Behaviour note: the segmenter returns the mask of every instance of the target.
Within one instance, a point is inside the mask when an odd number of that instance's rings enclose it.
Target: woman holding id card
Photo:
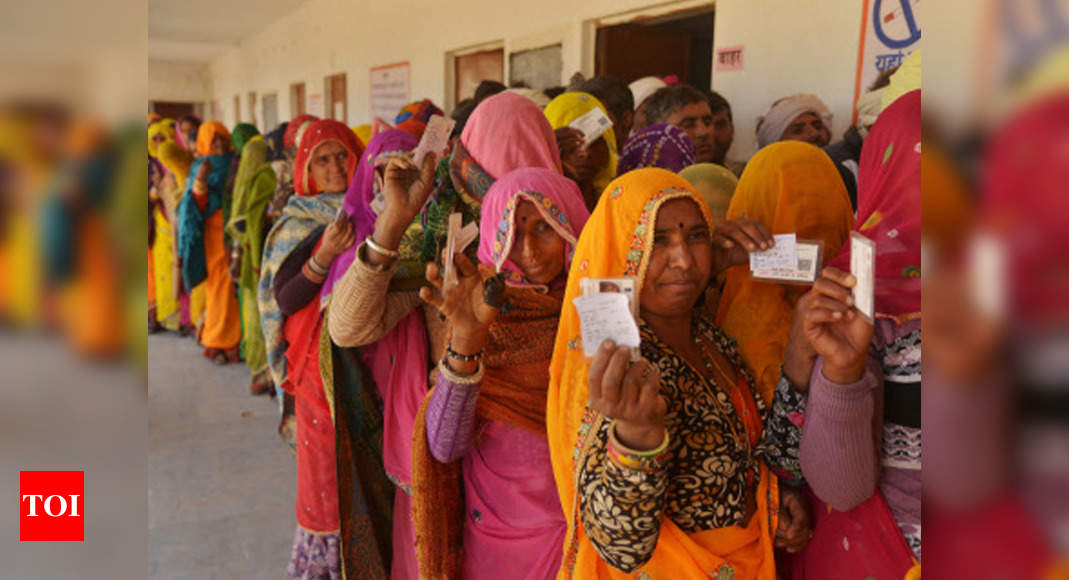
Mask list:
[[[781,498],[776,479],[765,464],[761,451],[765,407],[730,338],[703,317],[698,302],[714,272],[748,261],[748,252],[772,248],[773,239],[765,227],[747,218],[721,223],[714,229],[706,203],[686,180],[663,169],[646,168],[631,172],[609,183],[580,238],[571,271],[554,352],[547,412],[547,427],[554,470],[568,527],[560,577],[571,578],[732,578],[775,578],[774,546],[797,552],[808,539],[808,517],[796,494],[788,492]],[[571,300],[580,295],[580,279],[625,277],[636,278],[642,358],[632,363],[631,351],[606,340],[596,352],[583,352],[579,315]]]

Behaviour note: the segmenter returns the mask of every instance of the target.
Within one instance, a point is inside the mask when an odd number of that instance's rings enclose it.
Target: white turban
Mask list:
[[[638,79],[629,84],[629,88],[633,96],[634,106],[636,111],[643,101],[659,89],[668,85],[658,77],[649,76]]]
[[[858,99],[857,106],[857,127],[862,137],[866,134],[869,127],[873,125],[882,109],[882,98],[886,88],[881,88],[864,94]]]
[[[800,93],[777,100],[765,115],[758,118],[756,133],[759,149],[781,140],[783,134],[793,121],[799,116],[806,113],[816,114],[830,130],[833,116],[831,112],[819,97],[809,94]]]

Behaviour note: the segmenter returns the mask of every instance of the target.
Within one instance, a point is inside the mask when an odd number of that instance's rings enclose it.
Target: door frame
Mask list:
[[[581,70],[582,74],[588,78],[592,77],[596,71],[597,32],[599,28],[628,23],[656,24],[661,22],[674,20],[703,13],[715,9],[716,0],[681,0],[679,1],[615,13],[596,18],[586,20],[582,22],[582,49]]]

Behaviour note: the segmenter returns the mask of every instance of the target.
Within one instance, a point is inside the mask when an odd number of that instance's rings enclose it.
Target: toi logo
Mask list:
[[[20,541],[84,541],[84,471],[20,471]]]

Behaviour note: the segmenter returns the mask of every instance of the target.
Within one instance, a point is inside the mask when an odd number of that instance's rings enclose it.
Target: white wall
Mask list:
[[[777,98],[800,92],[814,93],[827,104],[834,116],[832,132],[833,141],[837,141],[851,122],[861,18],[862,3],[855,0],[720,0],[717,5],[713,47],[744,45],[744,66],[742,71],[713,73],[713,88],[724,96],[732,106],[736,137],[729,157],[746,160],[754,153],[756,121]]]
[[[154,59],[148,62],[148,97],[151,101],[206,103],[212,99],[211,71],[206,63],[188,63]]]
[[[659,13],[711,3],[707,0],[687,0],[667,4],[642,0],[474,0],[443,2],[435,0],[393,0],[389,2],[354,2],[350,0],[311,0],[210,64],[212,98],[220,102],[224,123],[234,124],[233,95],[256,91],[258,95],[277,91],[280,121],[290,119],[289,84],[305,81],[308,96],[323,93],[325,76],[347,72],[349,125],[369,121],[368,71],[372,66],[409,61],[412,99],[428,97],[445,107],[447,52],[500,40],[507,53],[558,43],[562,44],[562,84],[576,71],[592,74],[595,21],[607,18],[617,24],[621,12]],[[713,86],[733,103],[737,140],[731,156],[745,160],[753,151],[755,118],[775,99],[798,91],[819,94],[835,113],[834,136],[840,135],[849,121],[856,64],[861,4],[856,0],[720,0],[716,3],[715,46],[745,44],[745,68],[742,72],[713,73]]]

